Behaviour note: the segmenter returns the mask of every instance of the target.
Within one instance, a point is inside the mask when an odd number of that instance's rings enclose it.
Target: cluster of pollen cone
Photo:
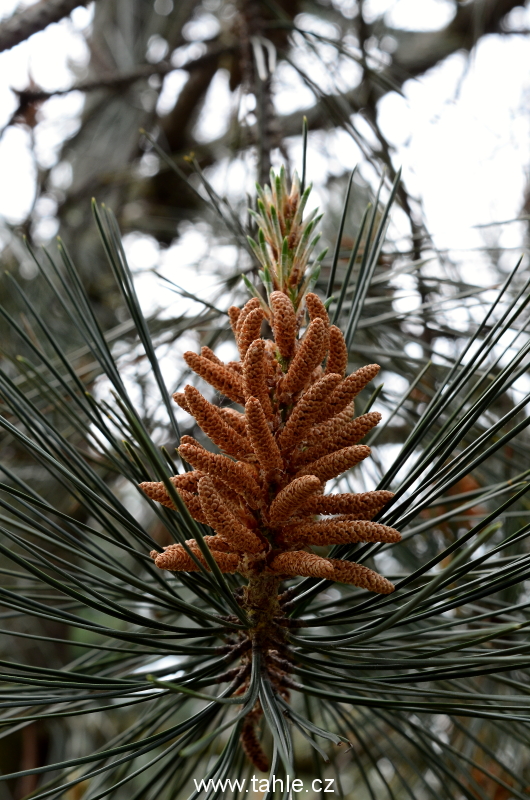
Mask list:
[[[307,576],[351,584],[380,593],[391,593],[393,585],[377,573],[356,563],[317,556],[311,547],[362,542],[396,542],[401,538],[397,530],[371,521],[393,495],[386,491],[324,495],[325,485],[369,456],[371,448],[358,443],[382,418],[376,411],[354,418],[354,398],[376,375],[380,367],[370,364],[345,377],[347,351],[341,330],[330,325],[326,308],[316,294],[308,293],[304,298],[309,320],[304,336],[298,341],[300,321],[288,296],[277,290],[269,296],[274,340],[259,338],[265,315],[258,298],[250,299],[242,309],[232,307],[229,312],[241,359],[224,365],[207,346],[199,355],[189,351],[183,355],[189,367],[220,393],[244,408],[244,413],[211,404],[193,385],[174,395],[175,401],[197,420],[198,425],[223,454],[210,453],[193,438],[183,435],[178,453],[194,469],[170,479],[195,520],[211,527],[216,534],[204,539],[221,571],[252,576],[263,572],[280,576]],[[200,569],[182,544],[173,544],[160,553],[152,551],[157,568],[190,572]],[[163,483],[146,482],[140,486],[151,499],[174,508]],[[195,540],[188,540],[186,545],[206,569],[207,564]]]
[[[178,450],[182,459],[194,468],[170,479],[194,520],[211,528],[215,534],[203,538],[222,573],[240,573],[247,581],[238,598],[253,626],[234,645],[247,672],[238,691],[247,688],[251,643],[261,648],[262,662],[275,689],[286,697],[291,654],[282,625],[282,596],[278,593],[282,580],[299,575],[354,585],[384,595],[395,589],[383,576],[360,564],[315,554],[312,548],[360,542],[399,542],[400,532],[371,520],[393,496],[389,491],[325,494],[325,485],[369,456],[371,448],[359,443],[380,420],[380,413],[369,412],[355,418],[354,399],[379,372],[378,365],[367,365],[347,376],[348,353],[342,332],[329,321],[327,309],[317,295],[308,291],[308,256],[318,237],[309,238],[317,221],[314,214],[302,222],[302,212],[309,189],[301,197],[296,175],[288,193],[284,173],[273,177],[272,189],[258,187],[259,243],[250,242],[262,262],[267,301],[256,295],[242,308],[230,307],[229,316],[241,360],[224,364],[209,348],[183,354],[189,368],[240,409],[212,404],[191,384],[173,398],[189,414],[221,453],[211,452],[190,436],[183,436]],[[164,570],[192,572],[210,568],[195,539],[151,553],[157,567]],[[243,725],[242,742],[248,757],[262,770],[266,764],[254,727],[261,713],[258,703]],[[153,500],[174,509],[173,502],[163,483],[145,482],[140,487]],[[273,333],[273,339],[261,338],[266,322]]]

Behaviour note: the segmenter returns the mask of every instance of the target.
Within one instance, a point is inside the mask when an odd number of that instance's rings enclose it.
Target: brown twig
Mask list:
[[[174,65],[167,61],[162,61],[156,64],[142,64],[130,72],[118,73],[110,73],[90,80],[80,81],[67,88],[47,91],[40,89],[13,90],[18,97],[20,106],[24,103],[42,102],[55,96],[61,96],[76,91],[87,93],[101,89],[113,89],[120,90],[142,79],[155,75],[163,76],[177,69]],[[232,47],[221,46],[211,49],[205,54],[177,68],[188,72],[192,72],[205,66],[217,60],[220,56],[235,51]]]
[[[89,0],[42,0],[36,4],[16,13],[0,24],[0,52],[10,49],[28,38],[35,33],[45,29],[49,25],[59,21],[70,14],[75,8],[88,5]]]

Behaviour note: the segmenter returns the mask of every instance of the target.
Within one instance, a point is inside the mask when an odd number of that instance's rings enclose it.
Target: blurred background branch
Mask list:
[[[14,14],[0,25],[0,52],[10,49],[34,34],[45,29],[49,25],[59,21],[70,14],[76,7],[88,5],[89,0],[43,0]]]

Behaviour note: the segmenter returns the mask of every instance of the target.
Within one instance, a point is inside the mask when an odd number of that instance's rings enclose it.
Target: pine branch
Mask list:
[[[35,33],[45,29],[49,25],[62,19],[67,16],[77,7],[87,5],[90,0],[42,0],[35,5],[16,13],[0,25],[0,52],[10,49],[31,36]]]

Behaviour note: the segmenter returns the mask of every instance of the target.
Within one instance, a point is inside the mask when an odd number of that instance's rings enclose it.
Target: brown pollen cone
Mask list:
[[[321,521],[284,528],[281,539],[286,543],[300,545],[317,545],[344,544],[360,542],[381,542],[394,543],[401,540],[401,535],[397,530],[371,521],[350,520],[340,519]]]
[[[253,341],[259,338],[262,323],[264,318],[264,314],[261,308],[255,308],[246,317],[242,325],[238,334],[238,349],[243,360],[249,347]]]
[[[321,481],[315,475],[308,475],[293,479],[285,488],[281,490],[273,501],[270,506],[269,514],[270,524],[276,526],[289,519],[297,509],[316,493],[320,491],[321,487]]]
[[[334,575],[333,579],[340,582],[347,583],[381,594],[389,594],[393,592],[395,587],[392,583],[374,571],[357,563],[335,559],[327,559],[333,566]]]
[[[303,551],[291,551],[280,554],[273,559],[270,566],[276,572],[287,575],[321,578],[333,580],[333,566],[328,559],[323,558],[314,554]]]
[[[265,350],[265,341],[258,338],[251,343],[247,349],[243,366],[243,374],[245,398],[256,397],[259,401],[266,416],[270,418],[274,415],[266,379]]]
[[[247,439],[243,437],[238,433],[225,421],[217,408],[206,400],[194,386],[186,386],[184,392],[189,411],[195,418],[198,424],[206,434],[219,448],[227,453],[236,457],[242,457],[251,452],[251,446]]]
[[[351,402],[340,412],[325,421],[314,425],[304,438],[305,444],[310,445],[319,444],[323,439],[327,439],[336,434],[342,427],[346,423],[352,421],[355,412],[354,403]],[[322,418],[324,409],[319,417]]]
[[[270,303],[272,311],[272,325],[275,342],[282,357],[286,359],[291,358],[294,353],[298,329],[298,325],[295,312],[292,303],[286,294],[277,290],[270,295]]]
[[[333,392],[324,410],[322,420],[323,421],[335,415],[341,411],[354,399],[365,386],[375,378],[380,369],[379,365],[373,364],[361,368],[343,380],[343,381]]]
[[[241,310],[237,317],[236,328],[236,343],[239,336],[240,335],[246,319],[250,312],[260,308],[260,304],[259,300],[255,296],[247,302]]]
[[[237,325],[239,317],[241,313],[241,309],[236,306],[231,306],[228,310],[228,314],[232,330],[235,337],[237,334]]]
[[[193,518],[202,523],[206,522],[198,497],[189,490],[182,488],[183,482],[176,482],[186,475],[174,477],[170,479]],[[139,484],[139,488],[152,500],[176,511],[176,507],[163,482],[145,482]],[[197,485],[197,481],[192,482],[191,480],[184,483],[194,490]]]
[[[244,391],[243,382],[241,378],[227,367],[223,365],[216,364],[203,356],[198,355],[188,350],[184,355],[184,359],[190,368],[209,383],[220,392],[228,397],[235,402],[242,402],[244,395]]]
[[[337,477],[360,462],[370,455],[370,448],[363,445],[348,447],[327,455],[311,463],[306,467],[299,471],[298,476],[309,474],[317,476],[323,484],[333,478]]]
[[[283,381],[282,387],[283,391],[294,394],[304,388],[308,382],[314,369],[321,363],[323,356],[322,350],[326,340],[327,332],[326,324],[319,318],[315,318],[308,327],[304,338],[298,348]]]
[[[206,521],[227,544],[232,551],[244,553],[257,553],[263,549],[263,545],[258,536],[247,528],[230,510],[228,506],[223,502],[211,479],[206,476],[198,484],[200,503]]]
[[[306,305],[311,322],[312,321],[317,318],[322,319],[329,326],[329,317],[325,306],[320,299],[315,293],[308,293],[306,296]]]
[[[230,488],[241,494],[246,498],[251,497],[250,503],[257,502],[261,493],[259,485],[251,469],[243,461],[235,462],[224,456],[211,453],[198,446],[192,444],[182,443],[178,449],[181,456],[194,467],[212,477],[220,480]],[[183,439],[192,437],[181,437]]]
[[[332,324],[329,330],[329,352],[326,367],[326,373],[332,373],[339,374],[343,377],[348,364],[348,352],[344,338],[339,328]]]
[[[199,571],[199,568],[181,544],[170,545],[162,554],[155,551],[151,551],[151,556],[154,560],[155,564],[158,568],[173,571],[179,571],[194,572]],[[216,549],[211,549],[211,553],[221,571],[225,573],[235,573],[239,565],[239,557],[237,554],[221,552]],[[195,540],[187,540],[186,544],[196,557],[203,567],[209,571],[207,563],[199,549]]]
[[[201,356],[219,365],[224,366],[223,362],[222,362],[208,346],[201,346]]]
[[[308,293],[305,298],[306,302],[306,306],[309,316],[311,322],[317,319],[321,319],[325,325],[325,335],[322,344],[322,360],[327,356],[329,351],[330,338],[329,318],[328,313],[324,305],[318,296],[313,293]]]
[[[231,408],[217,408],[218,412],[223,420],[238,432],[242,437],[246,437],[246,424],[244,415]]]
[[[186,397],[184,392],[176,392],[172,394],[172,398],[182,409],[188,413],[191,413],[187,403]]]
[[[349,422],[337,426],[336,430],[326,437],[322,437],[319,442],[303,451],[298,457],[298,463],[307,463],[334,452],[338,449],[351,446],[358,443],[370,430],[378,424],[381,419],[381,415],[377,412],[370,412]]]
[[[277,444],[268,426],[264,411],[258,399],[254,397],[250,397],[245,404],[245,410],[246,414],[248,435],[261,466],[266,473],[272,473],[283,469],[283,461]]]
[[[319,416],[320,412],[329,396],[339,383],[341,379],[339,375],[326,375],[314,383],[295,406],[285,426],[281,432],[278,440],[282,450],[288,450],[300,441]]]
[[[209,348],[203,347],[200,355],[188,351],[183,358],[191,369],[229,400],[240,405],[245,411],[213,405],[192,385],[173,395],[177,404],[193,416],[201,429],[224,454],[210,452],[189,436],[183,436],[177,452],[194,470],[170,479],[195,520],[212,528],[216,536],[205,536],[204,541],[222,573],[239,573],[245,583],[234,596],[249,620],[249,628],[239,631],[236,647],[243,666],[248,668],[256,648],[262,653],[262,666],[275,692],[288,699],[286,671],[278,667],[278,659],[288,667],[296,659],[282,622],[281,585],[284,578],[307,577],[339,582],[386,595],[395,588],[389,581],[361,564],[315,555],[310,547],[359,542],[397,543],[401,537],[397,530],[371,520],[394,495],[386,491],[324,495],[325,483],[354,467],[370,455],[370,447],[357,443],[381,420],[379,412],[370,412],[355,419],[353,400],[378,373],[378,365],[368,365],[344,378],[349,358],[341,331],[330,324],[325,306],[315,293],[306,294],[305,301],[279,289],[270,294],[270,316],[256,297],[248,301],[242,309],[231,307],[228,313],[242,360],[225,365]],[[195,573],[208,565],[195,539],[185,542],[196,563],[181,543],[151,554],[158,569]],[[260,743],[256,725],[262,711],[258,702],[242,724],[241,743],[255,767],[265,770],[269,767]],[[172,509],[174,505],[163,483],[152,481],[139,486],[148,497]],[[270,319],[275,341],[260,338],[264,317]],[[238,692],[248,689],[250,669]],[[299,339],[300,327],[310,317],[304,336]]]
[[[310,497],[305,504],[305,510],[310,513],[323,515],[334,514],[352,514],[359,520],[363,519],[370,520],[393,498],[393,493],[383,490],[354,494],[349,493]]]

